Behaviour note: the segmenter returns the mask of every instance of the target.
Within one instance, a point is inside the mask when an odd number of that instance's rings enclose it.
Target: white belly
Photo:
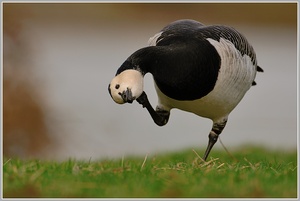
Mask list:
[[[229,41],[221,38],[219,42],[212,39],[207,40],[216,48],[221,58],[221,65],[217,81],[213,90],[208,94],[200,99],[189,101],[179,101],[168,97],[161,92],[155,84],[155,86],[158,96],[158,106],[166,110],[176,108],[193,113],[200,116],[212,119],[214,121],[228,116],[228,115],[237,105],[251,86],[256,74],[256,67],[252,63],[250,57],[246,55],[241,56],[240,52],[236,50],[233,44]]]

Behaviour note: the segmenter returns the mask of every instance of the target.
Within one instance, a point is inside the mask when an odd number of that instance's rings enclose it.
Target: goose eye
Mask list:
[[[118,83],[115,87],[115,89],[119,89],[120,85]]]

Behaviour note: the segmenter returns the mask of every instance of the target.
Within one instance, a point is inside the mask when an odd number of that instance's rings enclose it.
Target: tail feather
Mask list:
[[[259,66],[257,66],[257,71],[260,72],[264,72],[264,70]]]

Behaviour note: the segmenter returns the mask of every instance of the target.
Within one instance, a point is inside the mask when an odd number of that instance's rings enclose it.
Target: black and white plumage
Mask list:
[[[254,80],[257,71],[263,71],[257,64],[255,51],[244,36],[234,29],[230,27],[219,25],[206,26],[194,20],[179,20],[168,25],[160,32],[149,39],[149,46],[138,50],[131,55],[121,66],[109,86],[109,92],[115,102],[122,104],[127,102],[131,103],[135,100],[148,110],[155,123],[160,126],[165,125],[168,121],[171,109],[176,108],[193,113],[199,116],[211,119],[213,123],[212,129],[209,134],[209,141],[208,146],[204,155],[204,160],[206,160],[212,148],[225,126],[230,113],[237,105],[251,86],[256,84]],[[146,73],[151,73],[154,79],[155,87],[158,97],[158,103],[155,111],[149,102],[146,94],[143,90],[143,78]]]

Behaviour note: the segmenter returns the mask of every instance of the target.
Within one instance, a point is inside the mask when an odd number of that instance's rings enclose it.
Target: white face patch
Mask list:
[[[126,92],[127,90],[131,90],[131,94],[134,99],[134,100],[140,96],[142,94],[143,90],[143,75],[139,71],[129,69],[131,70],[126,70],[119,74],[115,77],[112,80],[109,87],[110,88],[110,92],[113,99],[116,103],[122,104],[126,102],[122,96],[122,93]]]

